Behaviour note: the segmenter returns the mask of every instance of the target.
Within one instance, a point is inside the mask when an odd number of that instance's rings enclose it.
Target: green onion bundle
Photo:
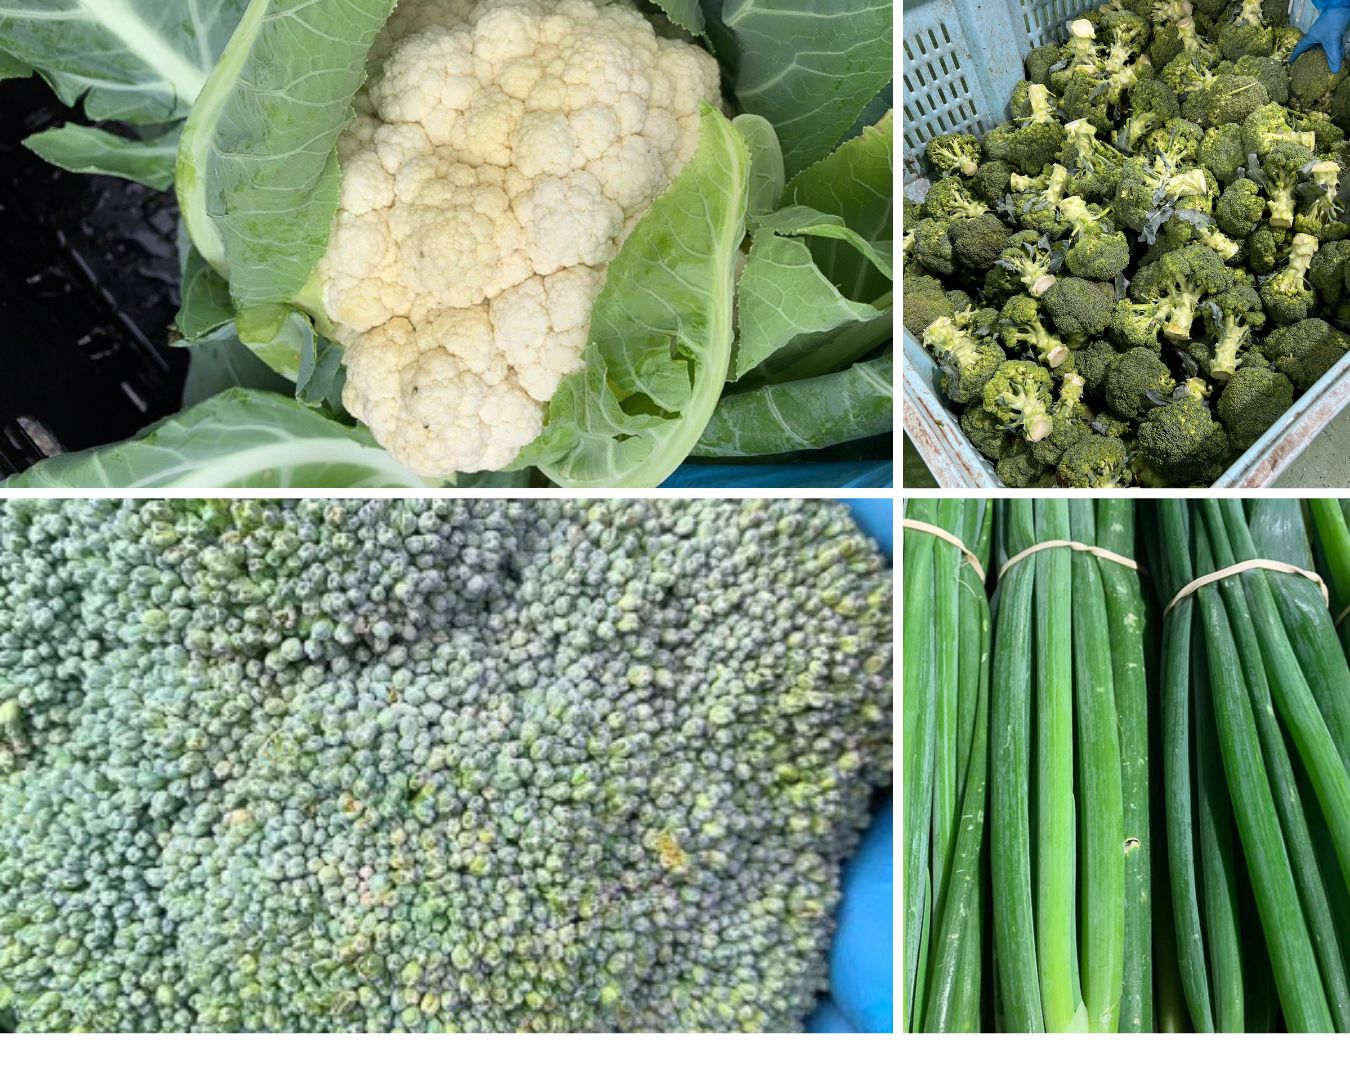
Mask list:
[[[1159,593],[1166,604],[1161,679],[1162,758],[1168,857],[1180,976],[1192,1023],[1200,1031],[1279,1030],[1350,1031],[1350,674],[1320,585],[1292,571],[1253,567],[1183,590],[1217,570],[1258,559],[1311,571],[1313,561],[1300,505],[1288,500],[1206,500],[1158,503]]]
[[[1004,562],[997,603],[990,720],[991,757],[990,818],[994,940],[1003,1027],[1013,1031],[1149,1031],[1153,1025],[1148,696],[1145,662],[1145,607],[1137,570],[1081,548],[1096,548],[1132,561],[1134,550],[1134,503],[1124,500],[1016,500],[1001,504],[999,519]]]
[[[986,500],[910,500],[906,520],[935,527],[947,536],[911,527],[905,529],[903,639],[906,663],[903,686],[904,790],[904,1024],[909,1031],[978,1031],[982,1025],[985,965],[981,905],[985,890],[983,829],[987,779],[990,621],[982,567],[989,565],[993,514]]]
[[[1331,608],[1340,631],[1346,651],[1350,655],[1350,499],[1311,499],[1309,503],[1309,512],[1314,531],[1314,544],[1319,570],[1329,586],[1332,601]]]

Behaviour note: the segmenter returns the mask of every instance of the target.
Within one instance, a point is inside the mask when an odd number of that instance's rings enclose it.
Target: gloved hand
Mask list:
[[[888,801],[872,822],[857,853],[843,871],[843,898],[838,914],[838,926],[830,957],[831,992],[807,1023],[811,1032],[892,1032],[893,1021],[893,802]],[[895,507],[891,499],[845,499],[860,527],[875,539],[888,557],[892,555]]]
[[[1291,52],[1289,59],[1290,64],[1302,53],[1319,45],[1325,50],[1328,66],[1332,73],[1339,72],[1343,57],[1343,40],[1347,29],[1350,25],[1350,0],[1327,0],[1315,22]]]

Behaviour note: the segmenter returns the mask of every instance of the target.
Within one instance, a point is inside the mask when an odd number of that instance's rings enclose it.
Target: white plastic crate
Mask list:
[[[983,132],[1009,117],[1007,104],[1015,83],[1023,76],[1022,58],[1034,47],[1066,37],[1066,24],[1101,0],[921,0],[903,5],[903,174],[906,184],[922,176],[924,147],[933,135],[958,131]],[[1001,487],[991,464],[972,446],[936,389],[938,370],[932,357],[909,331],[903,331],[904,427],[938,483],[944,487]],[[1221,476],[1215,487],[1262,487],[1270,485],[1299,453],[1344,407],[1350,396],[1350,356],[1345,356]],[[1290,21],[1306,30],[1318,13],[1310,0],[1295,0],[1290,6]]]

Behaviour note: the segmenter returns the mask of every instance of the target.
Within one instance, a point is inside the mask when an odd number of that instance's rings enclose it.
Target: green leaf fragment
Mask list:
[[[154,137],[143,140],[129,139],[104,130],[73,123],[38,132],[23,139],[23,145],[51,164],[74,173],[111,175],[143,184],[161,191],[167,191],[173,182],[179,129],[175,126]]]
[[[702,109],[700,146],[691,162],[644,216],[608,269],[605,286],[595,304],[583,369],[565,377],[548,406],[544,433],[523,451],[514,468],[537,465],[556,483],[572,486],[657,486],[688,456],[712,413],[727,375],[733,339],[733,295],[740,242],[744,236],[749,164],[747,145],[726,117],[706,106]]]
[[[871,127],[795,177],[788,185],[783,204],[806,206],[841,219],[845,225],[879,252],[892,243],[894,186],[893,165],[893,113],[888,113],[878,125]],[[869,302],[890,288],[888,276],[853,244],[830,236],[815,236],[808,242],[820,268],[848,300]]]
[[[726,397],[719,404],[692,454],[697,457],[754,457],[818,449],[894,430],[894,405],[892,384],[893,360],[889,354],[833,374],[755,389]]]
[[[5,486],[16,488],[65,487],[421,487],[427,484],[381,449],[365,429],[347,427],[288,397],[251,389],[232,389],[211,398],[155,426],[131,441],[93,450],[67,454],[45,461],[6,481]]]
[[[893,12],[890,0],[726,0],[722,6],[719,32],[713,35],[724,69],[735,73],[735,94],[743,111],[761,114],[773,123],[781,142],[789,176],[826,155],[893,77]]]

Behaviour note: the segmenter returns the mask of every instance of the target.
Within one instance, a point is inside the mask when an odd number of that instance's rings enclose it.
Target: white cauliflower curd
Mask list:
[[[638,220],[697,150],[700,102],[720,103],[718,67],[710,54],[685,41],[662,38],[627,0],[402,0],[371,51],[368,83],[354,101],[357,118],[339,142],[340,206],[319,274],[324,306],[346,351],[345,405],[400,462],[424,477],[505,468],[541,430],[544,407],[564,375],[580,366],[591,310],[608,264]]]

